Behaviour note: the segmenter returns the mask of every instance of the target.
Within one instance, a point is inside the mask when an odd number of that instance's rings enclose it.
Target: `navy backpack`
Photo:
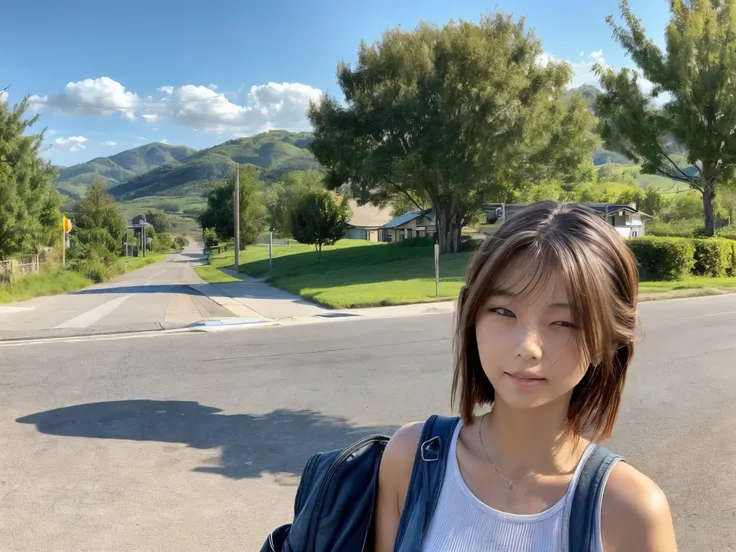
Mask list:
[[[381,435],[372,435],[359,440],[344,449],[319,453],[311,457],[305,466],[296,496],[293,522],[271,531],[260,552],[373,552],[374,514],[378,483],[378,474],[382,455],[389,438]],[[438,500],[445,472],[448,446],[459,419],[433,415],[425,423],[418,447],[395,545],[394,552],[420,552],[422,542]],[[620,458],[599,445],[588,459],[582,469],[573,499],[569,525],[566,529],[569,535],[569,552],[588,552],[593,543],[596,505],[602,490],[602,482],[611,463]]]

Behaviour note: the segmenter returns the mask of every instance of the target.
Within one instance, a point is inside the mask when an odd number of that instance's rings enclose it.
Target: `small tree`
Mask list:
[[[70,256],[76,256],[81,259],[90,256],[99,256],[108,262],[117,255],[118,248],[122,248],[122,241],[126,232],[127,224],[112,196],[108,194],[102,179],[96,178],[85,195],[75,207],[74,224],[76,233],[80,244],[87,247],[74,248],[70,249]]]
[[[344,196],[339,205],[330,193],[324,190],[318,190],[305,194],[291,213],[291,233],[298,242],[306,244],[314,244],[318,255],[318,260],[321,260],[322,250],[323,245],[331,245],[343,237],[348,225],[351,215],[351,211],[347,200]]]

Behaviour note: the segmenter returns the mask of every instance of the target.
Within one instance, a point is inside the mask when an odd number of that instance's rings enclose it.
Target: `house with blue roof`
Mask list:
[[[405,213],[383,225],[380,230],[379,236],[379,240],[384,242],[395,243],[408,239],[419,237],[432,237],[436,232],[436,221],[434,213],[430,210],[422,211],[416,210]]]

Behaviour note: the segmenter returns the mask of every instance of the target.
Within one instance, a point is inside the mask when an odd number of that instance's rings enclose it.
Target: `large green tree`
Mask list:
[[[578,95],[568,102],[564,97],[573,72],[567,63],[540,62],[543,53],[540,41],[525,28],[524,20],[514,21],[510,15],[495,14],[482,17],[478,25],[470,22],[450,23],[440,28],[422,23],[413,31],[396,29],[385,32],[381,41],[370,46],[361,42],[355,66],[339,63],[336,73],[346,104],[327,96],[310,106],[308,114],[316,135],[309,148],[328,170],[327,182],[330,189],[347,184],[356,199],[383,205],[402,195],[420,208],[422,196],[428,198],[437,219],[440,248],[445,253],[459,250],[461,228],[476,216],[484,202],[503,200],[515,189],[568,173],[589,158],[596,144],[591,113]]]
[[[244,246],[255,243],[258,237],[266,228],[268,221],[265,199],[265,192],[263,183],[259,178],[259,173],[257,167],[250,165],[244,165],[239,168],[240,192],[240,244]],[[203,229],[213,228],[216,232],[220,239],[226,240],[234,238],[235,220],[234,222],[235,176],[233,175],[229,180],[217,183],[210,190],[207,197],[207,208],[200,214],[199,221]]]
[[[56,173],[52,165],[40,155],[44,137],[44,131],[34,134],[28,131],[38,120],[38,115],[27,119],[25,115],[28,107],[28,97],[19,102],[12,107],[5,101],[0,100],[0,258],[18,254],[35,252],[39,246],[60,243],[62,233],[60,206],[62,201],[53,183]]]
[[[617,25],[611,15],[607,19],[615,37],[640,70],[595,67],[605,93],[597,98],[596,108],[601,119],[601,133],[608,147],[642,164],[643,173],[662,175],[686,183],[701,194],[706,235],[713,235],[715,230],[714,201],[719,187],[733,176],[736,165],[736,96],[733,92],[736,79],[736,0],[670,0],[671,16],[666,32],[666,45],[664,51],[648,38],[640,21],[631,10],[627,0],[623,0],[620,5],[624,26]],[[653,84],[651,94],[645,93],[641,86],[641,75]]]
[[[326,190],[315,190],[304,195],[299,201],[291,213],[291,233],[298,242],[306,244],[314,244],[319,260],[321,259],[323,245],[331,245],[343,237],[348,225],[351,216],[351,212],[346,196],[338,203],[330,192]]]

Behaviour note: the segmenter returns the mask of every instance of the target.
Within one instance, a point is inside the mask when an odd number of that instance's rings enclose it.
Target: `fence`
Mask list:
[[[12,283],[23,278],[28,275],[33,274],[38,274],[40,271],[40,264],[39,255],[27,255],[19,259],[15,259],[0,261],[0,283]]]

